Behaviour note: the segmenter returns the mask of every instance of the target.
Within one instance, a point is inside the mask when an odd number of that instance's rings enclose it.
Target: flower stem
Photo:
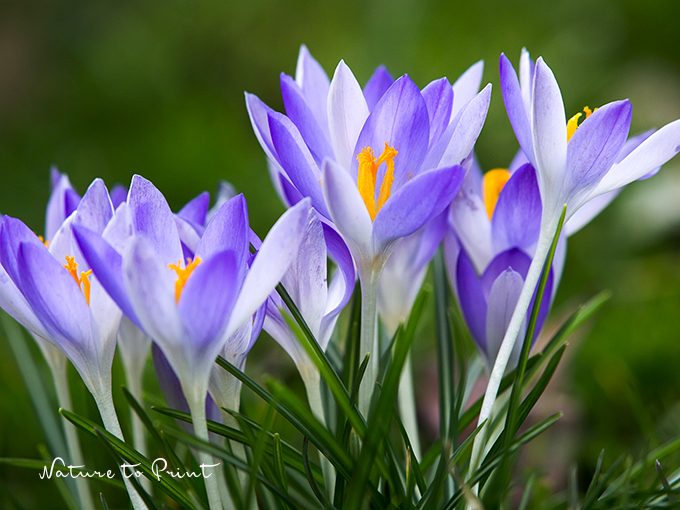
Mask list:
[[[108,388],[99,393],[92,393],[98,407],[102,421],[106,430],[124,442],[124,439],[116,413],[110,388]],[[147,510],[147,507],[125,474],[123,474],[123,480],[134,508],[136,510]]]
[[[199,458],[201,467],[204,474],[204,481],[209,504],[210,510],[221,510],[222,508],[216,470],[213,465],[216,464],[210,454],[203,451],[199,451]],[[197,398],[187,399],[191,414],[194,431],[194,436],[208,443],[209,441],[205,409],[206,392],[203,398]]]
[[[413,381],[413,375],[411,351],[409,351],[400,378],[398,390],[398,399],[399,413],[403,424],[412,447],[412,453],[418,461],[422,460],[417,419],[417,415],[414,390]]]
[[[321,395],[320,375],[318,369],[310,362],[310,367],[304,371],[300,371],[304,382],[311,411],[318,420],[328,428],[325,417]],[[331,501],[333,501],[336,475],[334,467],[324,455],[320,453],[320,461],[327,493]]]
[[[141,454],[146,457],[148,453],[146,438],[146,431],[144,425],[139,417],[135,412],[131,412],[131,420],[133,440],[133,447]],[[137,402],[141,405],[142,399],[142,379],[143,373],[131,370],[130,367],[126,367],[126,376],[128,387],[130,392]],[[145,477],[139,481],[147,492],[151,491],[152,485],[150,480]]]
[[[471,457],[469,473],[471,477],[479,466],[488,436],[488,427],[491,420],[500,384],[513,351],[515,343],[527,314],[544,266],[552,245],[557,240],[564,216],[564,211],[561,219],[554,219],[542,227],[537,244],[536,251],[531,263],[515,308],[498,353],[491,373],[479,415],[478,424],[486,422],[474,441]],[[476,494],[477,486],[472,489]]]
[[[58,403],[59,407],[72,411],[72,403],[69,389],[66,358],[63,363],[49,363],[51,369],[56,391]],[[71,465],[85,467],[83,456],[75,425],[68,423],[64,419],[64,431]],[[75,480],[78,496],[83,510],[94,510],[94,502],[91,494],[88,488],[87,479],[79,477]]]
[[[371,357],[359,389],[359,410],[367,419],[370,406],[370,402],[377,375],[379,363],[379,353],[377,341],[377,310],[378,282],[380,275],[380,271],[372,270],[361,276],[361,288],[362,292],[361,309],[360,356],[362,361],[369,352]]]

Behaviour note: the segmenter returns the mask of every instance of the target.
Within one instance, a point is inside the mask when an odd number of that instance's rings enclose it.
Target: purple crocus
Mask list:
[[[465,173],[460,164],[470,154],[485,119],[490,97],[490,86],[472,98],[453,116],[454,90],[446,78],[435,80],[421,91],[406,74],[394,82],[384,68],[378,68],[363,91],[348,66],[341,60],[331,81],[303,45],[300,52],[295,78],[281,74],[281,89],[287,116],[273,111],[252,94],[246,94],[246,103],[256,135],[269,159],[275,183],[285,202],[294,203],[303,196],[310,197],[312,205],[327,223],[331,223],[342,236],[354,259],[362,286],[362,314],[361,355],[377,352],[377,284],[384,265],[399,239],[414,233],[449,204],[460,186]],[[373,387],[378,357],[374,355],[362,383],[359,399],[360,409],[366,414]]]
[[[272,229],[249,268],[249,246],[250,232],[245,201],[242,195],[233,198],[224,204],[211,220],[196,247],[193,259],[185,259],[185,252],[175,218],[161,193],[149,181],[134,175],[126,203],[132,234],[121,255],[95,232],[82,228],[75,229],[77,239],[83,252],[106,289],[127,316],[152,338],[162,351],[179,379],[191,412],[195,431],[200,438],[208,439],[205,417],[205,403],[213,362],[227,342],[243,323],[250,320],[284,274],[297,251],[308,213],[309,202],[303,201],[284,214]],[[206,485],[211,509],[220,508],[220,499],[215,477],[206,477]],[[209,454],[201,453],[201,462],[211,464]]]

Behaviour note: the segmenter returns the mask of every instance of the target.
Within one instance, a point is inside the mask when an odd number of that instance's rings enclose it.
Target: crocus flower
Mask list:
[[[341,61],[331,82],[304,46],[300,52],[295,80],[284,74],[280,77],[286,115],[273,111],[253,95],[246,94],[246,103],[255,132],[270,161],[270,168],[280,173],[279,191],[292,204],[302,196],[310,197],[312,205],[327,222],[331,222],[344,239],[355,261],[362,287],[362,315],[361,354],[377,353],[377,284],[384,265],[398,240],[417,231],[449,204],[460,186],[465,172],[460,164],[470,153],[485,119],[490,95],[489,85],[452,116],[454,90],[445,78],[433,82],[421,91],[406,74],[391,84],[391,78],[384,68],[378,69],[363,91],[347,65]],[[359,400],[361,411],[367,413],[378,357],[374,355],[362,385]]]
[[[501,89],[510,121],[523,151],[536,170],[542,203],[542,221],[536,252],[499,351],[489,382],[479,418],[480,422],[489,418],[501,379],[510,357],[557,227],[562,211],[566,206],[565,222],[569,220],[579,208],[594,198],[617,189],[646,175],[680,152],[680,121],[672,122],[654,133],[617,163],[617,157],[623,149],[629,130],[632,112],[631,104],[626,100],[609,103],[591,112],[586,109],[586,119],[579,124],[579,116],[574,116],[567,122],[561,93],[553,73],[540,57],[532,68],[528,53],[523,52],[520,80],[505,55],[500,58]],[[471,464],[476,467],[482,448],[483,434],[479,434],[474,443]]]
[[[82,250],[103,284],[125,314],[153,339],[163,352],[179,379],[191,412],[194,428],[199,437],[208,440],[205,418],[205,403],[211,371],[215,359],[227,341],[246,320],[250,320],[285,272],[297,250],[307,217],[309,204],[305,200],[286,213],[272,229],[249,269],[249,229],[245,201],[240,194],[223,205],[205,230],[191,260],[185,260],[182,243],[175,219],[161,193],[147,180],[135,175],[132,181],[127,202],[133,234],[126,245],[122,256],[94,232],[76,228],[76,235]],[[219,491],[214,477],[205,477],[210,506],[213,510],[220,507]],[[210,455],[201,453],[201,462],[210,464]]]

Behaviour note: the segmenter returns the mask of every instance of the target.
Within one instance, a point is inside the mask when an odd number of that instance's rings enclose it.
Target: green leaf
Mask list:
[[[72,510],[77,510],[77,506],[65,483],[63,479],[58,476],[54,478],[55,484],[68,508]],[[44,461],[48,462],[52,462],[48,451],[44,444],[39,444],[37,447],[40,454]]]
[[[109,510],[109,508],[104,496],[103,493],[100,493],[100,502],[101,500],[103,510]]]

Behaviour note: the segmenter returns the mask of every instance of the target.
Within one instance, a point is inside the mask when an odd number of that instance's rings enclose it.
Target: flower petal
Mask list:
[[[376,157],[384,150],[386,142],[400,152],[394,160],[394,181],[392,187],[393,193],[418,173],[426,153],[429,140],[429,118],[426,104],[418,88],[408,76],[404,75],[397,80],[383,96],[366,120],[353,151],[353,157],[366,147],[373,149]],[[358,162],[355,157],[352,161],[352,177],[356,180],[358,172]],[[381,182],[387,165],[380,165],[376,182]]]
[[[484,61],[480,60],[468,68],[456,81],[452,87],[454,93],[450,120],[453,120],[462,107],[470,101],[479,91],[482,81],[484,66]]]
[[[217,212],[206,229],[204,234],[196,251],[196,256],[205,259],[210,257],[215,253],[230,249],[234,254],[237,267],[245,267],[249,253],[249,228],[247,204],[243,195],[239,194],[226,202]]]
[[[315,160],[319,166],[325,157],[333,157],[333,151],[328,141],[324,132],[318,123],[312,111],[306,101],[302,91],[293,78],[283,73],[280,78],[281,90],[284,104],[287,116],[296,126]]]
[[[443,211],[451,202],[458,192],[464,179],[465,171],[460,165],[455,167],[437,169],[421,174],[406,184],[390,197],[376,216],[373,226],[373,233],[376,244],[376,253],[380,253],[396,240],[411,234],[418,230],[428,221]]]
[[[275,148],[272,142],[268,118],[269,114],[274,111],[263,102],[256,95],[245,92],[246,105],[250,120],[255,134],[262,147],[269,159],[278,161]]]
[[[301,45],[296,68],[295,81],[300,88],[311,111],[319,126],[322,130],[326,139],[330,139],[328,128],[327,105],[327,100],[330,84],[328,76],[321,66],[312,56],[305,45]]]
[[[452,105],[454,97],[453,89],[445,77],[434,81],[427,85],[422,91],[422,95],[428,110],[430,129],[430,136],[429,145],[432,146],[441,136],[450,122],[451,118]]]
[[[465,181],[460,191],[451,204],[449,221],[456,234],[457,240],[464,248],[477,271],[481,273],[493,258],[491,228],[486,209],[480,195],[474,192],[470,183]]]
[[[0,307],[4,310],[18,322],[32,333],[43,338],[49,338],[47,331],[35,314],[17,286],[9,276],[0,264]]]
[[[486,327],[486,337],[487,341],[485,350],[489,366],[493,366],[523,286],[524,280],[519,273],[508,267],[493,281],[487,302]],[[521,350],[526,325],[525,321],[520,332],[519,338],[514,347],[509,366],[516,366]]]
[[[120,184],[115,184],[110,192],[110,197],[114,211],[121,203],[126,202],[128,192],[127,188]]]
[[[353,165],[354,148],[360,132],[369,114],[369,110],[361,88],[353,74],[344,61],[340,61],[335,71],[329,90],[327,107],[331,141],[337,163],[348,171]]]
[[[46,239],[51,240],[63,222],[77,207],[80,198],[73,188],[66,174],[60,174],[56,168],[52,168],[52,191],[46,209],[45,234]]]
[[[521,275],[524,280],[531,263],[531,258],[526,253],[519,249],[513,248],[497,255],[489,264],[482,275],[481,282],[483,292],[485,296],[489,296],[490,291],[494,281],[498,278],[499,275],[509,267]]]
[[[462,312],[471,334],[482,349],[486,349],[486,325],[487,307],[486,300],[476,273],[465,251],[461,249],[456,266],[456,272],[457,294]]]
[[[238,298],[233,310],[225,335],[230,337],[246,320],[250,320],[255,312],[266,300],[288,269],[296,254],[307,223],[310,205],[309,200],[304,200],[286,211],[272,228],[262,244],[246,276]]]
[[[520,83],[514,68],[507,57],[501,53],[500,62],[500,67],[501,89],[504,102],[508,117],[512,126],[516,137],[522,149],[529,159],[535,164],[535,161],[531,126],[528,115],[530,113],[524,100]]]
[[[363,92],[369,111],[372,111],[378,102],[394,82],[394,78],[392,76],[384,65],[380,65],[376,69],[364,87]]]
[[[323,330],[327,328],[327,323],[337,316],[349,301],[353,292],[356,279],[356,275],[353,261],[349,249],[338,233],[330,226],[324,223],[323,225],[324,237],[329,256],[336,262],[338,269],[333,278],[329,287],[328,300],[326,306],[326,310],[321,329]]]
[[[208,211],[210,200],[210,194],[207,192],[203,192],[197,196],[186,204],[177,214],[177,216],[197,226],[202,227],[206,224],[206,216]]]
[[[17,287],[21,289],[21,278],[17,260],[17,255],[20,243],[31,244],[44,248],[43,244],[39,239],[21,220],[5,215],[3,218],[2,227],[0,230],[0,262]]]

